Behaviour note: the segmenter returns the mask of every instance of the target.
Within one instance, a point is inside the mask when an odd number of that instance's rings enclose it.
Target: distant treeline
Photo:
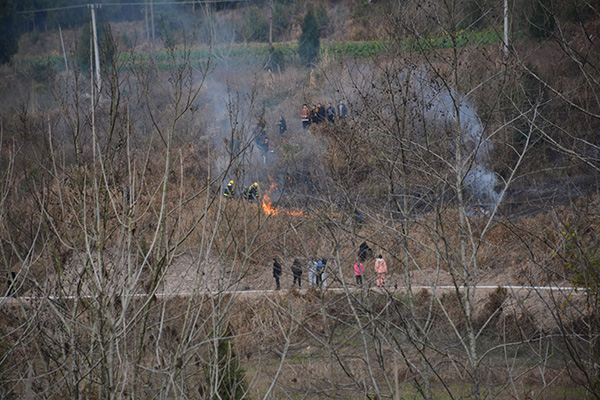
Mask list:
[[[189,0],[158,0],[152,1],[152,14],[150,9],[151,0],[98,0],[94,1],[86,0],[1,0],[0,5],[0,64],[8,62],[18,50],[19,37],[26,33],[38,34],[54,30],[60,27],[64,29],[84,27],[89,27],[91,17],[90,4],[95,5],[97,22],[100,27],[109,23],[113,23],[149,20],[153,14],[156,36],[160,36],[162,27],[177,25],[175,21],[181,22],[182,15],[195,15],[206,6],[212,11],[219,11],[256,4],[263,4],[264,0],[214,0],[193,2]]]
[[[21,17],[22,24],[21,29],[27,32],[54,29],[58,26],[65,28],[73,28],[89,23],[90,16],[89,3],[99,6],[97,10],[99,17],[111,22],[137,21],[145,18],[146,8],[150,6],[150,0],[98,0],[94,1],[86,0],[14,0],[14,9]],[[193,3],[189,0],[153,0],[154,15],[166,15],[170,12],[188,11],[193,8],[198,8],[202,6],[202,2]],[[257,0],[212,0],[209,4],[214,11],[232,8],[257,2]]]

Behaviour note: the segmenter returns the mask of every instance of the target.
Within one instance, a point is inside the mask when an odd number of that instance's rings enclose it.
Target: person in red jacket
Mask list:
[[[364,268],[363,264],[359,261],[354,265],[355,277],[357,286],[358,285],[362,285],[362,272],[364,272]]]
[[[302,109],[301,112],[301,117],[303,130],[306,131],[310,125],[311,121],[311,112],[307,104],[304,104]]]
[[[375,262],[375,272],[377,277],[376,281],[377,287],[381,287],[385,286],[385,280],[387,272],[387,266],[385,261],[382,257],[382,255],[378,255],[378,256]]]

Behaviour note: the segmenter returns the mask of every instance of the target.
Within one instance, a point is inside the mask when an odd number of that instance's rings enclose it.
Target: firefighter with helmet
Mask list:
[[[245,198],[250,201],[258,200],[258,194],[259,186],[257,182],[254,182],[253,184],[249,186],[245,194]]]
[[[234,186],[234,181],[232,180],[230,180],[226,186],[223,192],[223,196],[227,198],[233,198],[235,193]]]

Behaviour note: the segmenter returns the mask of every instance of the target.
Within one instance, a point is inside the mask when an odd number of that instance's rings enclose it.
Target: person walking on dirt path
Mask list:
[[[298,287],[301,288],[301,287],[302,265],[298,259],[294,259],[294,261],[291,268],[292,269],[293,277],[293,283],[295,286],[296,282],[298,283]]]
[[[275,280],[276,286],[276,290],[280,290],[280,278],[282,274],[282,267],[281,265],[276,258],[273,258],[273,276]]]
[[[323,260],[324,259],[316,261],[316,262],[315,268],[316,266],[315,281],[317,287],[321,287],[322,281],[322,276],[324,271],[324,267]]]
[[[358,285],[362,285],[362,274],[364,271],[364,266],[359,260],[354,266],[355,276],[357,286]]]
[[[385,285],[385,280],[387,272],[387,265],[381,254],[376,258],[375,265],[374,269],[377,277],[376,282],[377,286],[380,287],[384,287]]]

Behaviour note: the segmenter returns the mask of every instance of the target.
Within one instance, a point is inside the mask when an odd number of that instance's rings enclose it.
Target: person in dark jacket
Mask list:
[[[280,278],[282,274],[282,267],[281,265],[276,258],[273,258],[273,276],[275,280],[276,286],[276,290],[280,290]]]
[[[282,136],[287,130],[287,126],[286,121],[283,115],[281,115],[279,121],[277,125],[279,130],[279,132]]]
[[[266,135],[266,124],[265,122],[262,118],[258,118],[255,126],[252,133],[253,133],[254,138],[255,137],[262,135]]]
[[[327,107],[326,112],[327,120],[331,123],[335,123],[335,119],[336,113],[335,107],[331,104],[333,103],[328,103],[328,109]]]
[[[372,259],[372,250],[365,241],[360,244],[358,254],[358,258],[360,262],[364,262],[368,259]]]
[[[266,132],[263,132],[262,134],[257,137],[256,136],[255,142],[260,152],[264,162],[266,163],[269,152],[269,140],[267,136],[266,137]]]
[[[301,288],[301,287],[302,265],[298,259],[294,259],[294,261],[291,268],[292,269],[293,277],[293,284],[294,284],[298,283],[298,287]]]
[[[311,124],[318,124],[318,117],[317,106],[313,104],[311,109],[310,112],[310,116]]]
[[[325,121],[326,119],[326,110],[324,106],[320,103],[318,103],[317,106],[317,123],[321,123]]]

